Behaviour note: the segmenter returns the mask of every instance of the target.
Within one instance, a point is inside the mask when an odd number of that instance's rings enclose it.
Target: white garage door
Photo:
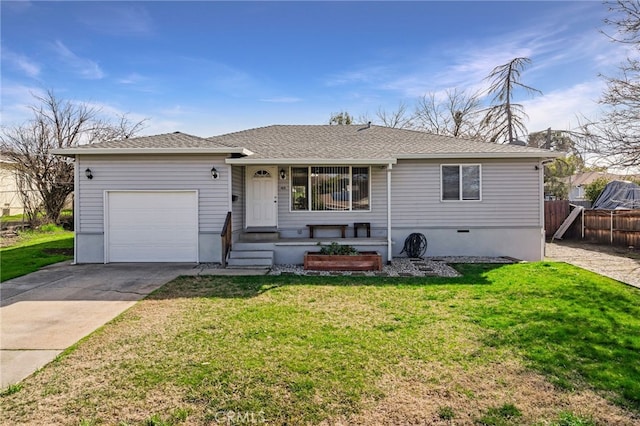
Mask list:
[[[147,192],[133,191],[108,191],[106,197],[105,228],[106,239],[105,244],[106,262],[198,262],[198,216],[197,191],[151,191]]]

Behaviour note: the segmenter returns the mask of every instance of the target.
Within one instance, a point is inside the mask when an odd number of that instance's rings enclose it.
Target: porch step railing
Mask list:
[[[225,220],[223,228],[221,233],[222,251],[221,262],[223,267],[227,267],[227,259],[228,255],[232,248],[232,213],[228,212]]]

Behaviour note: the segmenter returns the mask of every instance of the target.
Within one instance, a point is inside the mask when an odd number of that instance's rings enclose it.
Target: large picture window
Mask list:
[[[291,181],[291,211],[345,211],[370,210],[370,205],[369,195],[370,191],[370,167],[330,166],[313,166],[309,167],[292,167],[290,171]]]
[[[441,165],[441,196],[443,201],[455,201],[474,200],[476,201],[481,199],[481,165]]]

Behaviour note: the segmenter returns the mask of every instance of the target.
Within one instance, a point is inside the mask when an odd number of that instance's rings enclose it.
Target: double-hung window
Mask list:
[[[290,171],[291,181],[291,211],[355,211],[370,210],[370,167],[332,166],[311,166],[309,167],[292,167]]]
[[[463,164],[459,165],[441,165],[441,199],[444,201],[477,201],[481,200],[481,166],[478,164]]]

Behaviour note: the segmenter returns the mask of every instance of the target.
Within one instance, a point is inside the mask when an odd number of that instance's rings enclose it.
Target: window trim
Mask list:
[[[483,191],[482,164],[478,163],[450,163],[446,164],[440,164],[440,201],[445,203],[454,202],[452,203],[461,202],[481,202],[483,199]],[[470,166],[478,166],[479,183],[479,199],[463,199],[463,178],[462,167],[467,167]],[[459,199],[452,199],[444,200],[444,193],[443,167],[451,167],[456,166],[458,167],[460,179],[459,180]]]
[[[332,214],[337,213],[345,213],[349,214],[353,213],[372,212],[372,206],[371,194],[372,186],[372,169],[370,165],[358,165],[354,166],[348,165],[316,165],[303,165],[297,166],[293,165],[288,167],[288,175],[289,213],[328,213]],[[353,198],[352,193],[350,193],[349,200],[349,210],[312,210],[312,203],[308,202],[307,210],[294,210],[292,207],[292,181],[293,177],[292,170],[294,168],[306,168],[308,172],[307,177],[307,190],[311,192],[311,180],[312,176],[311,169],[314,167],[348,167],[349,171],[349,187],[353,189],[353,168],[367,168],[368,172],[368,184],[369,204],[368,209],[363,209],[353,210]]]

